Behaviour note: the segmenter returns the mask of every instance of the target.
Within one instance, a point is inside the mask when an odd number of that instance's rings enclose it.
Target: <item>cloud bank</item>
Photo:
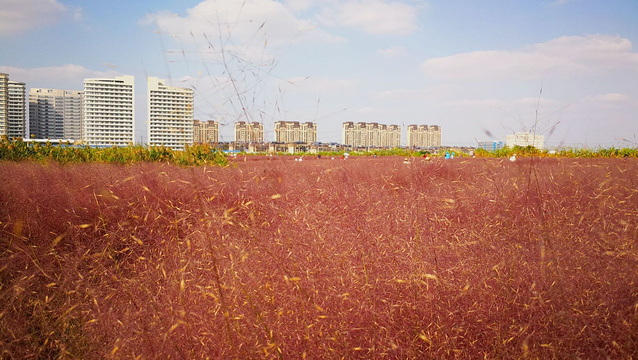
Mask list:
[[[465,80],[498,79],[521,80],[538,79],[544,77],[565,77],[577,75],[584,76],[596,75],[611,69],[625,69],[636,73],[638,68],[638,54],[634,52],[630,41],[619,36],[601,35],[590,35],[586,36],[567,36],[513,51],[481,51],[459,54],[426,60],[420,68],[427,76],[438,79],[451,80]]]
[[[0,36],[22,33],[36,28],[50,26],[60,21],[66,16],[71,15],[73,19],[77,21],[81,18],[81,9],[66,6],[56,0],[3,0],[0,6]]]

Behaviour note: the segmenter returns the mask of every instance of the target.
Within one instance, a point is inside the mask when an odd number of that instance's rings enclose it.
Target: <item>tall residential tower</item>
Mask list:
[[[55,139],[78,140],[82,140],[82,91],[54,89],[31,88],[29,92],[29,135],[37,139]]]
[[[416,125],[412,124],[407,127],[407,147],[441,147],[441,128],[437,125]]]
[[[22,138],[25,136],[26,122],[26,87],[25,83],[10,80],[8,83],[8,94],[7,117],[7,135],[11,138]]]
[[[8,135],[8,89],[9,75],[5,73],[0,73],[0,135]]]
[[[194,101],[192,89],[169,86],[165,85],[165,81],[154,77],[148,77],[147,81],[148,91],[148,123],[149,145],[154,146],[165,146],[177,150],[183,150],[185,145],[193,145],[193,105]]]
[[[264,142],[264,133],[263,124],[258,122],[249,122],[239,121],[234,124],[235,134],[234,138],[235,142],[247,143],[258,142]]]
[[[312,122],[301,123],[296,121],[277,121],[275,124],[275,133],[276,141],[286,143],[297,142],[301,142],[309,144],[317,142],[317,124]]]
[[[210,120],[211,121],[204,121],[194,120],[193,125],[193,132],[194,136],[193,141],[195,143],[217,143],[219,140],[219,122]]]
[[[83,139],[85,143],[91,146],[124,146],[134,142],[135,109],[134,102],[134,77],[129,75],[115,77],[114,79],[102,78],[84,79],[84,100]]]

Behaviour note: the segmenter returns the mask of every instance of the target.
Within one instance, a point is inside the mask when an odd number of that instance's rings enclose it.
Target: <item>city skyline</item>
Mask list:
[[[545,137],[545,146],[637,146],[638,108],[638,54],[632,45],[638,43],[638,29],[633,18],[638,11],[638,3],[629,0],[605,2],[582,0],[465,3],[460,1],[376,0],[319,1],[309,0],[251,0],[247,2],[178,0],[127,2],[123,1],[86,3],[79,0],[6,0],[0,11],[0,35],[4,48],[0,58],[0,71],[31,88],[81,90],[83,79],[133,75],[140,80],[153,75],[167,80],[167,85],[194,89],[194,119],[220,121],[220,141],[232,141],[235,121],[262,122],[266,139],[274,139],[275,121],[317,122],[319,141],[340,143],[342,122],[376,122],[403,126],[437,124],[443,129],[442,145],[474,146],[479,141],[503,140],[518,131],[533,131]],[[134,139],[148,142],[147,88],[138,80],[135,97],[137,114]]]

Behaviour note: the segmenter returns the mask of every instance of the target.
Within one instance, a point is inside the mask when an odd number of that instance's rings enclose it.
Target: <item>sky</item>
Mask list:
[[[401,125],[405,129],[409,124],[441,125],[443,146],[475,146],[478,141],[505,140],[506,135],[525,130],[544,136],[547,147],[638,147],[638,3],[633,0],[277,0],[0,0],[0,72],[8,73],[11,80],[26,82],[27,88],[83,89],[83,79],[134,74],[136,94],[136,141],[146,142],[146,76],[158,77],[175,86],[193,88],[195,95],[195,119],[220,121],[220,141],[233,141],[233,124],[238,121],[256,121],[264,123],[266,141],[274,140],[274,121],[317,122],[319,142],[342,142],[341,123],[348,121]]]

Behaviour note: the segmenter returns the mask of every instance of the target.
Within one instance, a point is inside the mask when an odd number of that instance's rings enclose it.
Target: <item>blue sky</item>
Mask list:
[[[44,87],[82,90],[83,78],[122,75],[135,75],[137,99],[136,140],[146,140],[146,76],[158,76],[177,86],[192,87],[196,94],[195,110],[198,120],[220,120],[222,141],[232,140],[232,125],[237,120],[263,121],[267,140],[274,139],[274,120],[317,121],[319,142],[341,142],[341,124],[347,120],[396,124],[434,124],[442,126],[443,144],[471,146],[486,140],[504,140],[507,134],[525,130],[544,135],[549,146],[638,146],[638,24],[638,2],[634,0],[538,0],[534,1],[382,0],[171,0],[138,1],[122,0],[0,0],[0,72],[8,72],[12,80],[27,82],[27,87]]]

